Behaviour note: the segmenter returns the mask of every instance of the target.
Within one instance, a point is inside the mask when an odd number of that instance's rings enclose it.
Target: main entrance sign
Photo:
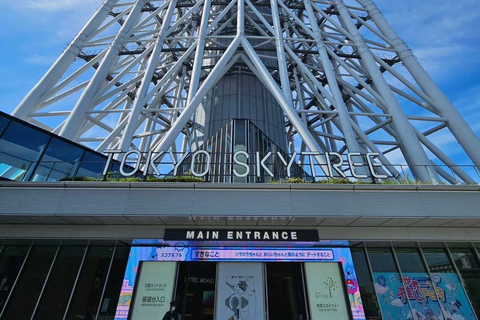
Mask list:
[[[319,241],[318,230],[235,230],[231,230],[225,229],[221,230],[201,229],[196,229],[192,230],[188,229],[166,229],[165,231],[164,240],[169,241],[284,241],[307,242],[315,242]]]

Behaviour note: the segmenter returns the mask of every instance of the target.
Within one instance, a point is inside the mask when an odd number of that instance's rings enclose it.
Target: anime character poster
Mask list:
[[[458,276],[454,273],[433,273],[432,278],[433,282],[438,289],[439,287],[444,294],[443,299],[440,299],[440,304],[445,316],[445,320],[476,320],[476,318],[465,293],[460,283]]]
[[[407,319],[422,320],[474,320],[476,319],[466,297],[460,285],[458,277],[453,273],[446,273],[432,274],[433,281],[431,281],[427,273],[409,273],[403,274],[403,285],[398,273],[375,273],[375,287],[384,319],[393,320]]]
[[[383,317],[386,320],[409,320],[413,319],[407,301],[402,299],[402,294],[403,288],[400,277],[398,273],[374,273],[375,283],[374,285],[378,298]]]

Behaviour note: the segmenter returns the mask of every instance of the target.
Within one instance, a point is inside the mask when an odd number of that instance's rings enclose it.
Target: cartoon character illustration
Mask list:
[[[157,249],[156,247],[153,247],[149,255],[149,259],[150,261],[154,261],[158,260],[158,256]]]
[[[443,304],[442,307],[443,310],[446,315],[446,319],[444,320],[465,320],[465,319],[462,315],[458,313],[462,307],[462,303],[458,300],[453,300],[447,305],[449,305],[449,309],[448,311]]]
[[[248,276],[229,276],[226,280],[226,284],[234,291],[230,296],[225,299],[225,304],[234,314],[227,320],[244,320],[251,319],[251,317],[254,313],[255,305],[255,300],[254,277]]]

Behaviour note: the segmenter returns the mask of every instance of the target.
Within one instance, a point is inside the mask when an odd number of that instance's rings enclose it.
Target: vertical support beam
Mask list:
[[[329,56],[326,50],[326,46],[324,42],[322,33],[316,22],[315,16],[313,10],[311,0],[304,0],[305,7],[309,17],[310,23],[314,33],[316,43],[320,56],[320,60],[324,70],[335,105],[340,121],[341,126],[347,147],[350,153],[361,153],[361,150],[356,138],[356,134],[351,125],[352,120],[349,115],[337,82],[336,76],[330,61]]]
[[[59,134],[61,136],[71,140],[75,140],[85,118],[86,113],[92,106],[93,99],[100,89],[118,56],[124,44],[124,42],[130,34],[132,29],[140,16],[145,0],[137,0],[133,6],[126,21],[115,38],[109,49],[92,79],[75,106],[72,112],[66,121]]]
[[[293,105],[292,96],[290,86],[287,63],[285,53],[284,43],[281,24],[279,16],[279,12],[277,2],[277,0],[270,0],[272,17],[274,28],[275,43],[278,62],[280,78],[282,90],[285,97],[289,103]]]
[[[282,108],[284,112],[302,138],[306,145],[307,145],[311,152],[317,152],[320,154],[321,150],[320,146],[315,140],[312,134],[304,124],[291,104],[289,104],[275,81],[251,45],[246,38],[242,37],[242,45],[247,55],[251,60],[254,65],[262,75],[266,83],[267,87],[275,97],[277,101]],[[329,172],[326,164],[326,160],[318,155],[314,157],[321,166],[323,171],[327,174]],[[286,47],[287,51],[290,48]]]
[[[155,152],[167,151],[175,141],[178,136],[183,129],[198,106],[203,99],[206,93],[217,83],[219,78],[225,73],[238,58],[231,59],[238,47],[240,42],[240,37],[237,36],[232,42],[225,52],[224,54],[204,81],[202,85],[190,103],[186,107],[173,125],[169,130],[155,149]]]
[[[128,117],[127,124],[121,138],[119,149],[120,149],[124,152],[128,151],[132,142],[137,126],[139,116],[142,108],[147,102],[145,98],[149,88],[162,51],[164,42],[167,35],[167,31],[176,8],[177,0],[171,0],[158,35],[154,45],[153,51],[148,61],[142,80],[141,85],[131,111]]]
[[[438,183],[438,174],[433,170],[429,170],[430,162],[425,151],[418,140],[412,127],[399,103],[379,69],[371,52],[362,36],[355,25],[347,8],[342,0],[333,0],[338,11],[341,19],[351,37],[357,47],[358,53],[361,57],[362,61],[374,84],[381,96],[385,99],[387,108],[392,117],[392,121],[407,162],[415,177],[424,182],[429,182]]]
[[[119,0],[106,0],[100,7],[94,15],[57,60],[37,84],[20,103],[14,111],[12,115],[23,120],[29,120],[29,114],[33,111],[41,104],[39,100],[56,85],[81,51],[84,45],[92,33],[96,31],[111,12],[113,7]]]
[[[194,59],[191,78],[189,88],[187,99],[187,105],[189,104],[198,90],[201,73],[201,69],[203,62],[206,32],[208,25],[210,8],[211,6],[211,0],[204,0],[204,3],[202,16],[201,23],[197,38],[197,46]]]
[[[410,49],[391,27],[378,8],[371,0],[357,0],[367,11],[372,20],[386,37],[390,40],[392,45],[405,66],[417,83],[428,96],[437,102],[436,107],[440,111],[441,116],[448,119],[448,126],[454,136],[476,166],[480,168],[480,140],[474,132],[445,95],[437,86],[418,61]]]

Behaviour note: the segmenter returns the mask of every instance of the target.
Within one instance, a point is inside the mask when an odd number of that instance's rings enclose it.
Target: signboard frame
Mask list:
[[[139,290],[140,281],[136,281],[133,290],[132,299],[132,305],[129,311],[127,320],[131,320],[134,319],[135,311],[135,304]],[[167,306],[166,311],[168,311],[173,297],[176,289],[175,279],[177,278],[178,274],[178,266],[176,262],[174,266],[173,276],[173,280],[171,286],[171,290],[168,301],[163,301],[166,306]],[[141,279],[143,274],[145,270],[146,263],[151,263],[154,261],[140,261],[138,268],[138,273],[137,278]],[[173,261],[168,263],[174,263]]]
[[[307,263],[302,266],[305,277],[306,293],[307,298],[309,301],[308,305],[309,309],[310,319],[317,320],[323,320],[328,318],[315,319],[313,309],[315,308],[311,305],[314,303],[310,299],[311,294],[310,290],[312,290],[313,285],[308,281],[309,275],[307,268]],[[346,307],[350,304],[348,296],[348,289],[345,281],[340,281],[340,285],[342,292],[341,294]],[[337,269],[340,280],[343,280],[341,276],[343,270],[340,262],[336,262],[332,261],[333,262],[325,262],[322,266],[326,264],[334,265],[334,268]],[[352,310],[347,308],[347,313],[348,319],[343,320],[353,320]],[[309,265],[316,262],[307,262]]]
[[[350,305],[350,310],[353,320],[366,320],[350,249],[346,247],[327,247],[323,248],[317,247],[259,247],[255,246],[233,247],[198,247],[176,246],[171,247],[145,246],[132,246],[130,252],[119,301],[117,305],[115,320],[127,320],[134,287],[136,282],[138,268],[141,261],[165,261],[178,262],[209,261],[222,262],[226,261],[275,262],[334,262],[341,263],[344,277],[342,283],[347,286],[346,292],[348,296],[347,305]]]

